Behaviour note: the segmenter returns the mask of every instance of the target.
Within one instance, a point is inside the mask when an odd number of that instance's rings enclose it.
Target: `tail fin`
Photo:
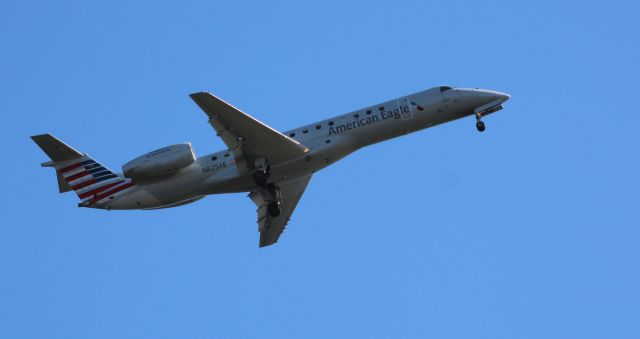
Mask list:
[[[56,171],[60,193],[73,190],[83,202],[115,186],[123,184],[130,184],[127,180],[114,173],[91,158],[86,154],[81,153],[49,134],[44,134],[31,137],[42,150],[53,160],[42,164],[43,167],[54,167]]]

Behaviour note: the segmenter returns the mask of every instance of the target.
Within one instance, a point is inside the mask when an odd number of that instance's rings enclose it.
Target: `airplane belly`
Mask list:
[[[354,136],[346,135],[334,135],[320,137],[303,141],[310,150],[305,156],[288,162],[272,166],[271,170],[272,180],[277,183],[281,183],[288,182],[313,173],[322,169],[330,165],[343,158],[362,147]]]
[[[161,205],[161,201],[156,198],[156,197],[146,190],[140,187],[139,189],[126,193],[121,196],[117,197],[112,200],[105,202],[103,208],[110,210],[125,210],[149,208]]]

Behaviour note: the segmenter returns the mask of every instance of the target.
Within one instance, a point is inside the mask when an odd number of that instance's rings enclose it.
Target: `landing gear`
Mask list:
[[[268,212],[271,217],[277,217],[281,214],[280,204],[282,200],[280,189],[272,183],[268,183],[266,187],[272,199],[269,203],[267,207]]]
[[[266,211],[269,217],[275,218],[281,215],[281,208],[282,196],[279,188],[273,183],[267,183],[270,176],[270,166],[266,158],[262,157],[254,159],[254,168],[255,170],[252,175],[252,178],[256,185],[261,188],[253,191],[250,195],[251,199],[261,208],[266,207]]]
[[[268,162],[265,158],[257,158],[254,165],[257,170],[253,173],[252,177],[256,185],[265,188],[270,175],[270,166]]]
[[[270,174],[268,171],[264,170],[259,170],[255,172],[254,172],[252,176],[255,183],[257,185],[261,187],[265,187]]]
[[[277,201],[273,201],[269,203],[267,207],[268,212],[271,217],[277,217],[280,215],[281,211],[280,207]]]
[[[481,121],[482,115],[479,113],[475,113],[476,119],[477,120],[476,127],[479,132],[483,132],[485,129],[486,128],[484,122]]]

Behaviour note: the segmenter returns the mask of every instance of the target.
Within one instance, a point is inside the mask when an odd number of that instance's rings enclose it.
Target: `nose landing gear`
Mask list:
[[[479,132],[483,132],[485,129],[486,128],[484,122],[482,121],[481,120],[482,115],[479,113],[475,113],[476,118],[477,122],[476,123],[476,127]]]

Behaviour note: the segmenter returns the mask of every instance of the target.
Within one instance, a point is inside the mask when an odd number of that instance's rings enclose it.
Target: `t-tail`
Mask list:
[[[51,161],[40,164],[44,167],[52,167],[56,170],[59,192],[62,193],[73,190],[77,194],[81,201],[78,205],[80,207],[96,207],[97,202],[135,185],[131,180],[113,172],[90,157],[86,154],[79,152],[48,133],[31,137],[34,141],[49,157]]]

